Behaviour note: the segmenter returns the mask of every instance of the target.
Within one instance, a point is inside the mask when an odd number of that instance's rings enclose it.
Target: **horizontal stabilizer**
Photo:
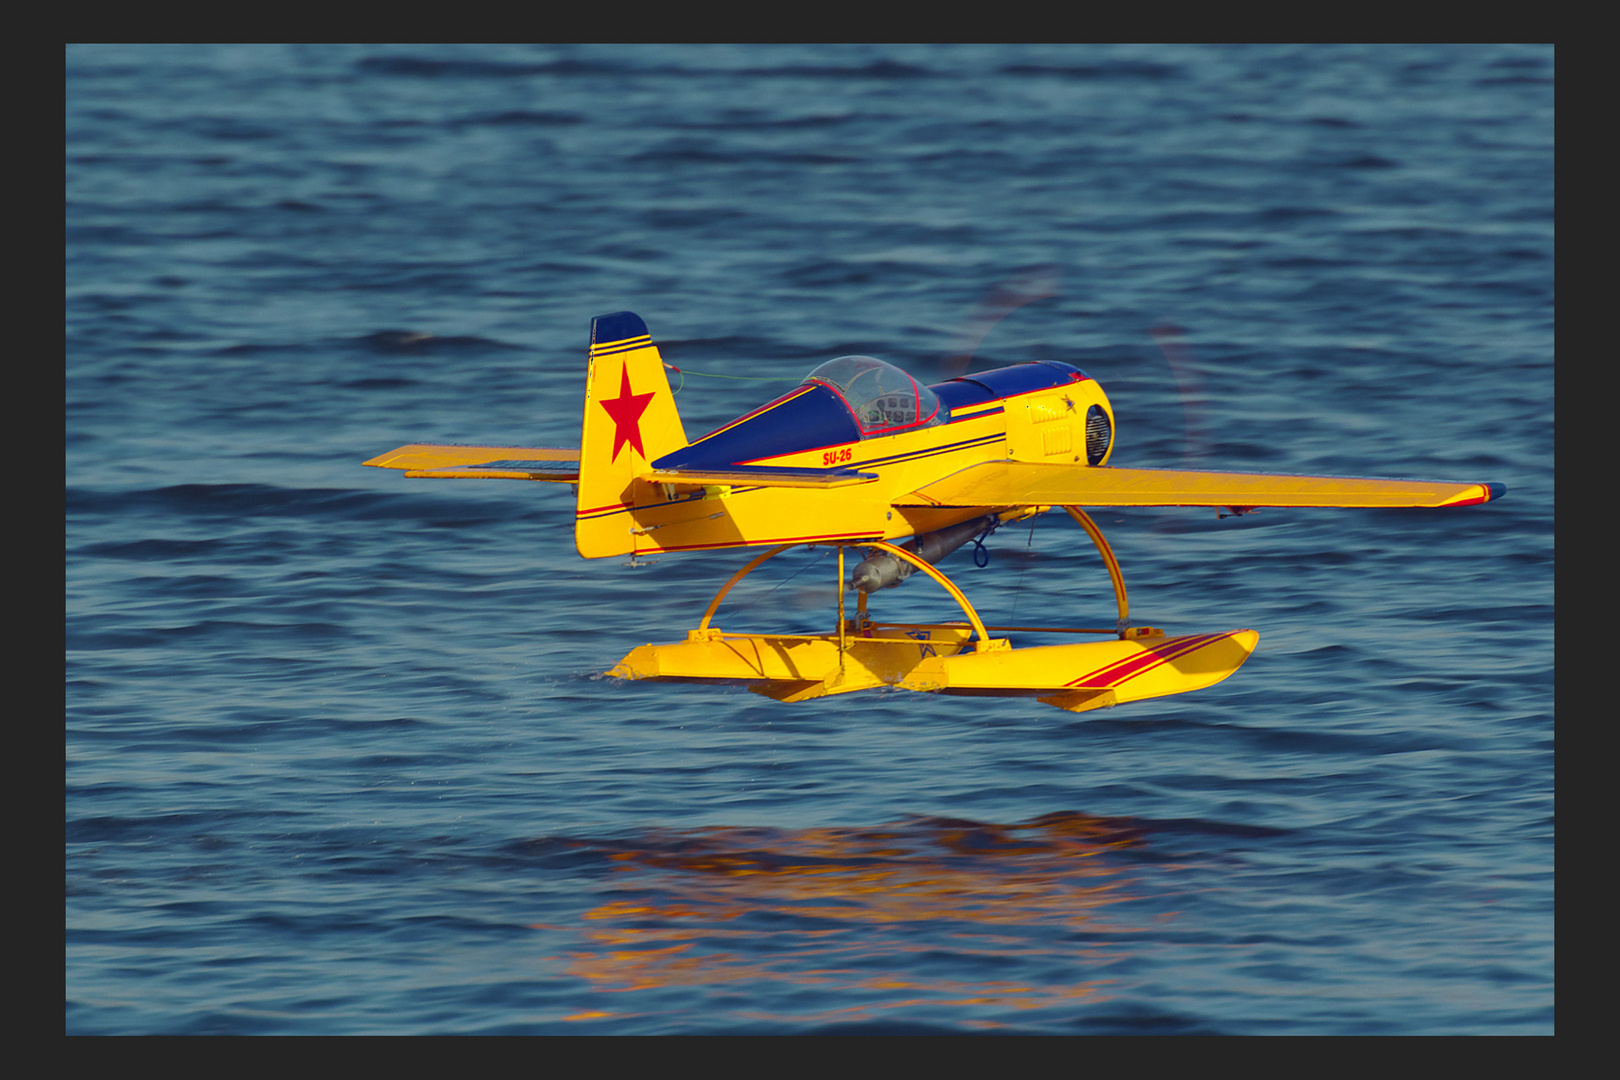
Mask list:
[[[895,506],[952,507],[989,507],[1023,505],[1126,506],[1203,506],[1242,509],[1257,507],[1309,507],[1376,508],[1460,506],[1487,502],[1505,495],[1505,485],[1494,483],[1106,467],[1088,467],[1009,461],[994,461],[972,466],[892,501]]]
[[[426,444],[409,444],[364,462],[368,466],[405,470],[408,478],[487,479],[491,478],[524,479],[554,482],[578,483],[579,451],[570,449]]]
[[[878,480],[878,475],[849,469],[833,469],[735,465],[719,468],[679,468],[654,470],[638,475],[638,479],[653,483],[700,485],[719,485],[825,489],[868,483]]]

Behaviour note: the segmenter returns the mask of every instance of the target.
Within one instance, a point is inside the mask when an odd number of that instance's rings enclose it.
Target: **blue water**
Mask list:
[[[1553,53],[1551,47],[71,47],[66,50],[66,1030],[71,1033],[1551,1033],[1553,1029]],[[678,401],[694,436],[778,394],[827,357],[869,352],[935,379],[965,350],[979,367],[1051,357],[1079,365],[1105,385],[1119,417],[1115,463],[1492,480],[1509,486],[1504,501],[1446,512],[1276,511],[1220,521],[1210,510],[1097,512],[1123,564],[1134,617],[1177,633],[1255,627],[1260,648],[1238,675],[1210,690],[1076,716],[1030,701],[869,692],[787,706],[736,689],[620,682],[601,675],[634,645],[680,638],[746,552],[665,557],[639,569],[576,556],[566,485],[412,481],[359,463],[408,440],[576,446],[589,318],[633,309],[686,376]],[[946,563],[989,621],[1111,623],[1112,595],[1100,562],[1074,524],[1055,514],[993,537],[988,568]],[[833,572],[823,551],[778,558],[721,609],[727,628],[826,628]],[[944,595],[918,579],[877,599],[884,615],[955,618]]]

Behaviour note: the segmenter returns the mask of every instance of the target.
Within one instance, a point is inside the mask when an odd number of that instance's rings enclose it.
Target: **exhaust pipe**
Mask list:
[[[932,565],[936,564],[967,542],[1002,523],[997,515],[988,515],[930,533],[920,534],[902,547]],[[849,585],[865,593],[897,586],[915,571],[914,565],[881,550],[854,567]]]

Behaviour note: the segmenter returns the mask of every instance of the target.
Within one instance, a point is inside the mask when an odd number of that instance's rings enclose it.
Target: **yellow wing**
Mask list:
[[[895,506],[990,507],[1023,505],[1126,506],[1207,506],[1243,509],[1258,507],[1322,507],[1371,508],[1460,506],[1487,502],[1505,495],[1505,485],[1494,483],[1106,467],[1082,467],[1011,461],[994,461],[977,464],[892,501]]]
[[[499,478],[578,483],[580,451],[570,449],[427,444],[408,444],[362,463],[369,466],[405,470],[408,478]]]

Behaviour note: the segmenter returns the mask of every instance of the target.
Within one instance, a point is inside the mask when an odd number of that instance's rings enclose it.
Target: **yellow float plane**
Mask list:
[[[882,686],[959,695],[1024,696],[1075,712],[1203,688],[1229,677],[1250,656],[1259,635],[1247,629],[1183,636],[1129,623],[1128,598],[1116,558],[1085,507],[1205,506],[1242,514],[1258,507],[1447,507],[1484,503],[1505,494],[1501,484],[1110,467],[1116,425],[1102,386],[1075,366],[1047,361],[1015,365],[924,386],[892,364],[867,356],[839,356],[814,369],[796,389],[693,441],[687,438],[658,348],[638,315],[620,312],[593,319],[580,448],[575,449],[409,444],[364,463],[433,479],[509,478],[575,484],[575,547],[586,558],[746,547],[768,548],[731,577],[683,642],[636,647],[608,673],[623,678],[740,683],[787,702]],[[1112,578],[1119,616],[1113,628],[986,626],[960,589],[933,565],[950,552],[1006,523],[1057,508],[1067,511],[1096,545]],[[820,635],[728,633],[712,623],[719,604],[735,585],[765,561],[799,544],[836,547],[839,583],[836,627]],[[867,597],[918,572],[934,579],[961,607],[965,620],[934,624],[874,622]],[[1016,648],[1001,634],[1021,631],[1104,635],[1106,640]],[[852,547],[865,555],[851,570],[845,556]],[[858,596],[853,614],[845,602],[850,589]]]

